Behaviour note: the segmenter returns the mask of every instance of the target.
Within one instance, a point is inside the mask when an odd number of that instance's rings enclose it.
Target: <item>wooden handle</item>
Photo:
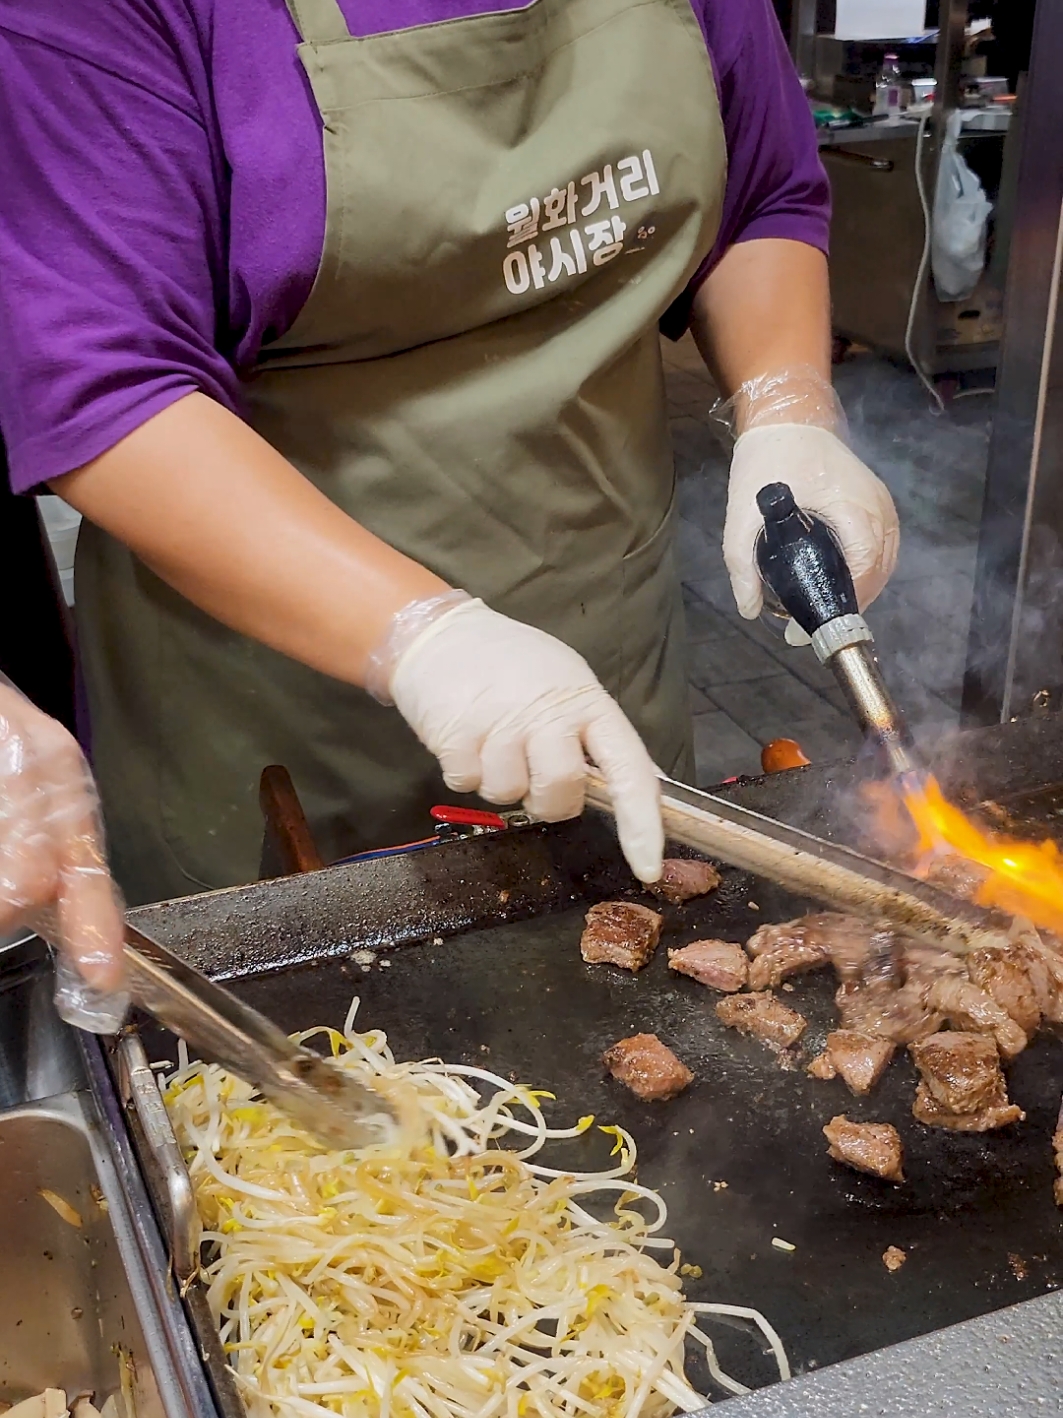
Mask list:
[[[260,876],[265,879],[319,870],[326,865],[316,845],[305,814],[288,770],[280,765],[270,765],[261,774],[259,801],[264,820],[263,850]]]

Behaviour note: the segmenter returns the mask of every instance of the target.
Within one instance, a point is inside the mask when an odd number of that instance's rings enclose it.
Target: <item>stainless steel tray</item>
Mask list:
[[[118,1392],[132,1398],[133,1418],[185,1418],[200,1413],[208,1391],[193,1336],[168,1275],[167,1255],[121,1121],[96,1039],[80,1038],[60,1022],[52,1006],[53,980],[48,956],[36,941],[8,942],[0,951],[0,1277],[0,1400],[15,1402],[49,1386],[106,1396]],[[47,1195],[62,1199],[57,1210]]]

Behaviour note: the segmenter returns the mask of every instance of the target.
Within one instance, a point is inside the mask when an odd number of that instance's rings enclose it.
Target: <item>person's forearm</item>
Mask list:
[[[445,593],[446,583],[357,524],[330,501],[254,431],[211,399],[197,392],[169,406],[90,464],[53,481],[52,488],[93,522],[130,547],[159,576],[189,600],[225,624],[319,670],[351,683],[364,683],[367,657],[386,635],[394,614],[412,600]]]
[[[831,328],[827,261],[817,249],[800,242],[778,239],[760,239],[730,247],[694,297],[691,332],[723,396],[728,399],[752,380],[802,370],[829,385],[831,372]],[[742,432],[744,412],[741,398],[735,411],[738,432]]]

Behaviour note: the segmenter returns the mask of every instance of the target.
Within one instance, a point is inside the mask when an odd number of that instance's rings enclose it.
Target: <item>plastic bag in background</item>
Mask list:
[[[973,292],[985,267],[987,224],[992,208],[979,179],[959,152],[958,144],[962,123],[962,113],[957,110],[950,113],[941,155],[932,222],[931,262],[935,288],[942,301],[962,301]]]

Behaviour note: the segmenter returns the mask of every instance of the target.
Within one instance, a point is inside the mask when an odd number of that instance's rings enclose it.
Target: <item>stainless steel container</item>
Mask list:
[[[129,1147],[96,1039],[80,1038],[60,1022],[53,1009],[51,964],[39,942],[28,940],[0,945],[0,1400],[11,1404],[49,1387],[96,1395],[98,1404],[115,1393],[124,1418],[187,1418],[209,1413],[209,1393],[141,1178]]]

